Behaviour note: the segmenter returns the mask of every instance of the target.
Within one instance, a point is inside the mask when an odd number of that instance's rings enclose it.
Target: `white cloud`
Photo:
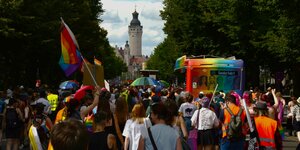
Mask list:
[[[112,0],[115,1],[120,1],[133,2],[162,2],[162,0]]]
[[[108,38],[112,46],[118,45],[123,47],[128,39],[128,26],[132,18],[132,13],[134,12],[135,8],[139,14],[139,19],[143,27],[142,44],[142,50],[143,55],[150,55],[158,44],[162,42],[165,36],[162,29],[164,24],[159,15],[159,11],[163,8],[162,0],[102,0],[103,6],[104,11],[105,9],[104,15],[100,16],[103,21],[104,22],[100,25],[108,31]]]
[[[111,23],[122,23],[122,21],[118,13],[118,11],[114,10],[107,10],[106,13],[105,12],[101,18],[104,20],[106,21],[104,22]]]

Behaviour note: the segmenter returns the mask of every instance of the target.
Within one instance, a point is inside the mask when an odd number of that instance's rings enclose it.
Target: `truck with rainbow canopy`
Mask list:
[[[201,55],[202,56],[197,56],[189,57],[183,56],[177,59],[176,61],[174,70],[180,70],[186,74],[186,91],[191,92],[194,97],[198,97],[200,91],[207,93],[213,92],[217,86],[217,91],[223,90],[225,92],[232,90],[236,91],[241,96],[244,89],[245,80],[244,75],[244,64],[243,60],[239,59],[235,59],[235,57],[224,58]]]

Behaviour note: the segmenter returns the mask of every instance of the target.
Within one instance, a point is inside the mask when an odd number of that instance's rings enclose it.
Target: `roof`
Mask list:
[[[141,24],[139,20],[138,21],[138,17],[139,13],[138,14],[135,10],[132,14],[133,18],[130,23],[130,26],[140,26]]]
[[[132,57],[130,60],[130,64],[136,63],[137,64],[141,64],[146,61],[145,60],[143,57]]]

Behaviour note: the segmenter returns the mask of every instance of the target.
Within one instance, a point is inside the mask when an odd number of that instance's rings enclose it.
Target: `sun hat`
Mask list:
[[[297,103],[300,103],[300,97],[297,99]]]

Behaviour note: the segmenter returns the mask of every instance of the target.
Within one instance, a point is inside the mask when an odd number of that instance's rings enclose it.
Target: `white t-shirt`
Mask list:
[[[129,149],[132,150],[137,150],[138,148],[139,140],[141,137],[142,136],[145,140],[148,136],[148,134],[147,129],[149,127],[151,126],[151,120],[150,122],[149,118],[145,118],[144,121],[144,123],[140,124],[136,121],[130,120],[132,119],[127,120],[127,121],[124,128],[122,135],[126,137],[129,137],[130,140],[129,145]],[[147,125],[147,128],[146,127]]]
[[[219,121],[215,113],[216,112],[214,112],[207,108],[201,108],[200,111],[199,116],[199,117],[197,120],[198,112],[199,110],[196,110],[191,119],[192,123],[192,125],[194,125],[196,126],[198,130],[204,130],[211,129],[219,125]],[[199,120],[198,121],[198,122],[195,121]]]
[[[194,104],[187,102],[186,102],[182,104],[181,105],[178,111],[179,112],[183,114],[183,117],[192,117],[194,113],[197,108]]]

